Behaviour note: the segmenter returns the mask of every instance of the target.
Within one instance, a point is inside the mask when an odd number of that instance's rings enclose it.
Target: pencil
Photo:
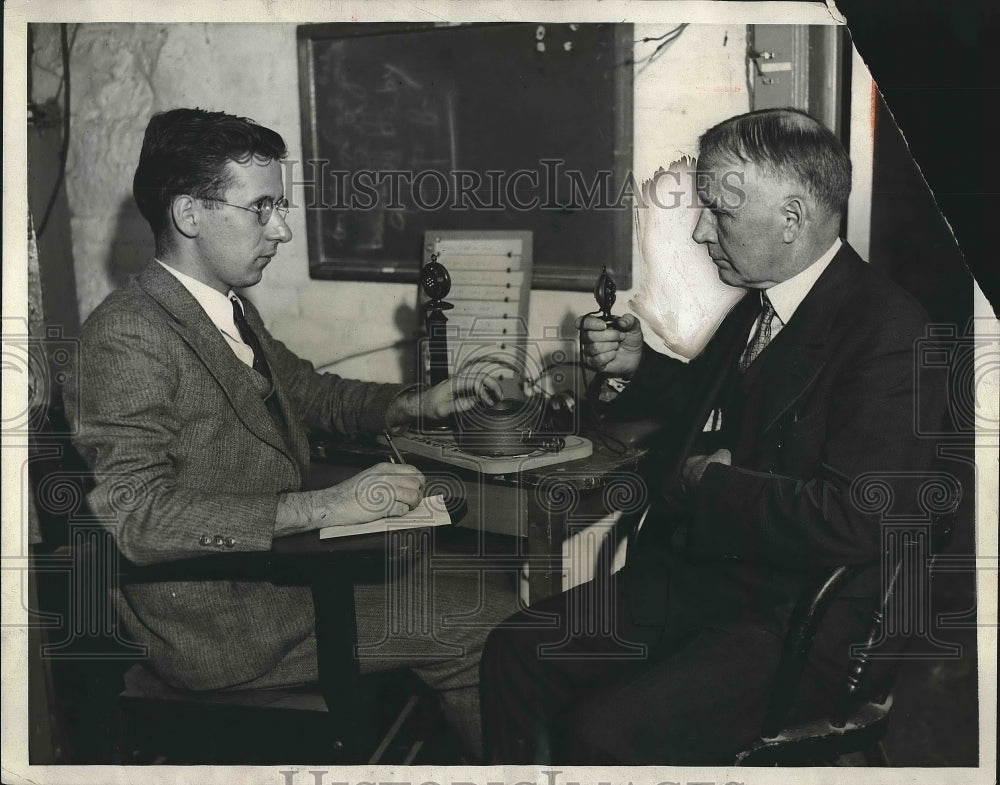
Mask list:
[[[402,465],[406,463],[394,442],[389,431],[385,429],[384,435],[391,450],[394,458],[394,462]]]

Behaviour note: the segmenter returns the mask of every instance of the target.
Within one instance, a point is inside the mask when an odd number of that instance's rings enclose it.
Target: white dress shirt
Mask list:
[[[771,324],[771,341],[787,323],[839,250],[842,242],[838,236],[829,249],[808,267],[791,278],[775,285],[765,291],[775,311],[775,316]],[[760,317],[757,318],[747,337],[747,345],[755,333]]]
[[[244,343],[234,322],[232,306],[230,299],[236,295],[232,290],[224,295],[198,280],[179,271],[157,259],[156,261],[176,278],[193,296],[213,323],[220,331],[227,343],[240,360],[248,366],[253,367],[254,354],[252,348]],[[242,309],[242,301],[237,300]]]
[[[772,342],[782,328],[786,325],[839,250],[842,242],[838,236],[826,252],[808,267],[794,276],[765,290],[775,312],[771,325],[770,339]],[[715,408],[710,414],[703,430],[707,432],[720,430],[722,426],[722,411]],[[746,342],[748,346],[756,333],[762,314],[755,321],[748,334]]]

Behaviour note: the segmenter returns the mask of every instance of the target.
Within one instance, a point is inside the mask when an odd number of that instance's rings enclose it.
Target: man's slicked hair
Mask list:
[[[201,198],[222,199],[233,179],[227,169],[228,162],[247,163],[253,158],[266,161],[283,159],[287,153],[285,142],[279,134],[246,118],[198,109],[182,108],[159,113],[152,117],[147,127],[133,183],[133,194],[139,209],[158,238],[168,224],[171,205],[176,196],[185,194]]]
[[[851,188],[851,163],[847,152],[832,131],[809,114],[793,108],[760,110],[732,117],[710,128],[699,138],[699,168],[709,168],[728,162],[740,162],[757,166],[767,173],[786,177],[804,186],[814,198],[834,214],[844,215]]]

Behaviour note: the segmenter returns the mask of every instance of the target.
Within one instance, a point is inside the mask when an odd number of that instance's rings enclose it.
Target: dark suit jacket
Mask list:
[[[852,482],[869,473],[882,473],[891,485],[899,473],[933,471],[935,446],[915,430],[915,342],[926,334],[927,316],[914,299],[862,259],[845,243],[785,326],[742,377],[734,370],[760,306],[755,291],[735,305],[702,353],[688,365],[646,349],[633,381],[612,405],[635,416],[654,416],[665,422],[659,445],[665,459],[657,478],[663,515],[644,528],[636,547],[627,584],[634,615],[639,622],[664,623],[684,629],[753,620],[782,635],[795,600],[818,568],[849,564],[874,564],[872,575],[853,590],[859,596],[877,595],[878,564],[882,547],[881,520],[852,497]],[[702,429],[713,407],[726,402],[721,445],[732,451],[732,465],[709,464],[695,493],[683,499],[677,479],[686,456],[706,452]],[[921,390],[922,407],[944,416],[944,390]]]
[[[386,409],[402,387],[358,382],[320,374],[268,334],[255,308],[245,300],[247,318],[260,340],[274,379],[280,419],[277,423],[257,391],[262,378],[240,361],[194,298],[171,274],[152,261],[139,276],[108,297],[91,315],[82,330],[78,385],[67,384],[67,413],[76,430],[75,441],[95,473],[96,486],[89,499],[94,514],[114,532],[121,554],[136,564],[147,565],[215,553],[270,550],[279,493],[300,490],[308,469],[309,453],[304,425],[316,425],[349,434],[384,429]],[[304,587],[235,580],[138,583],[125,586],[117,600],[125,635],[147,646],[151,664],[169,683],[197,690],[234,686],[265,674],[313,631],[314,617],[310,591]]]

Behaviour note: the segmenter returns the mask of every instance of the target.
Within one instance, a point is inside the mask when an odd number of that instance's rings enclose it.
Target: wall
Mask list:
[[[289,146],[289,158],[302,161],[295,26],[274,24],[92,24],[71,26],[72,126],[66,185],[71,214],[72,243],[81,319],[153,254],[148,228],[132,202],[131,181],[146,123],[152,112],[180,106],[196,106],[246,115],[281,132]],[[649,64],[642,66],[642,57],[652,54],[659,42],[636,43],[634,171],[641,179],[680,155],[694,153],[697,135],[710,124],[748,108],[745,80],[745,26],[691,25]],[[308,276],[304,212],[298,209],[288,216],[295,239],[281,249],[259,285],[250,292],[273,333],[301,355],[320,365],[412,336],[417,327],[415,285],[311,281]],[[536,291],[532,295],[529,324],[532,335],[541,335],[546,326],[558,326],[568,338],[575,315],[594,309],[590,294]],[[57,25],[36,25],[32,99],[39,102],[56,95],[61,71]],[[410,348],[378,351],[335,365],[337,373],[395,382],[413,374]],[[672,26],[636,26],[636,40],[664,35]],[[618,311],[624,308],[630,292],[620,292]],[[293,193],[294,201],[303,204],[301,185]]]

